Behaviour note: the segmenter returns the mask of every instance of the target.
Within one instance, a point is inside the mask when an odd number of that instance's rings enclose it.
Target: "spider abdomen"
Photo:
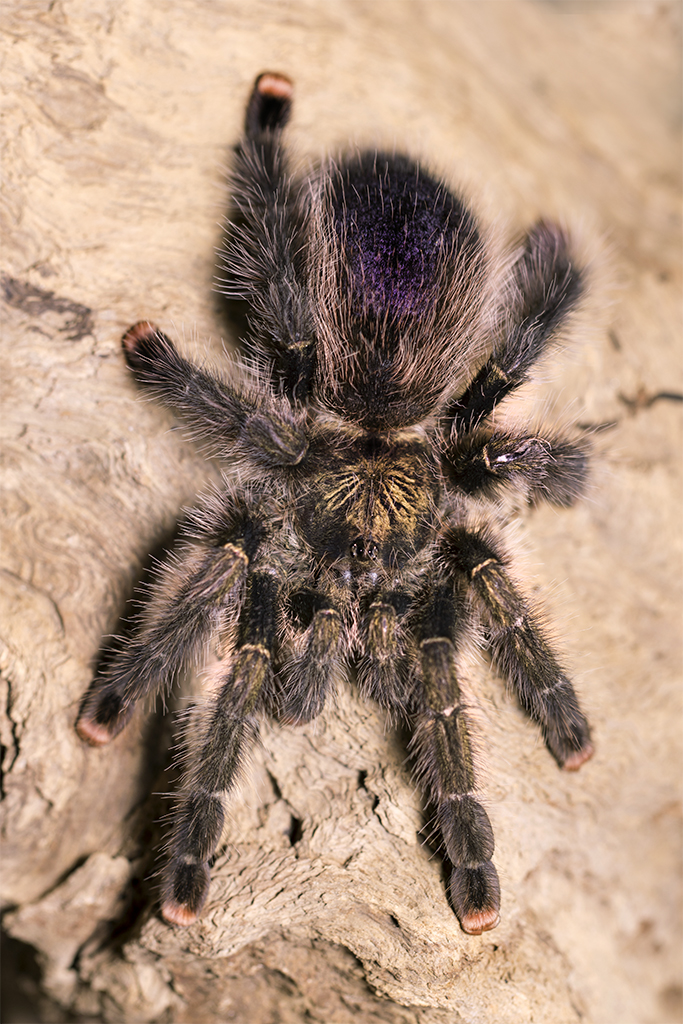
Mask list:
[[[488,258],[477,223],[464,201],[407,156],[364,151],[329,172],[319,211],[323,259],[319,275],[319,387],[326,404],[340,414],[370,430],[400,429],[419,422],[432,412],[444,392],[452,389],[453,377],[471,343],[471,332],[477,321]]]

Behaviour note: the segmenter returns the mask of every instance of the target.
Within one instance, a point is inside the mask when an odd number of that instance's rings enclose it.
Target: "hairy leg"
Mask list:
[[[191,756],[182,790],[177,799],[162,886],[162,915],[171,923],[187,927],[197,918],[205,901],[210,882],[209,862],[221,837],[224,820],[224,798],[237,780],[244,757],[257,731],[256,714],[271,676],[273,651],[276,634],[276,613],[279,585],[271,573],[257,571],[249,577],[247,596],[240,618],[240,633],[238,645],[216,696],[208,710],[205,729],[197,754]]]
[[[168,337],[151,323],[139,322],[128,330],[122,340],[125,356],[138,381],[158,394],[166,404],[186,417],[196,437],[207,439],[215,449],[215,453],[223,458],[248,457],[257,465],[269,468],[298,464],[304,456],[307,446],[303,415],[294,412],[286,400],[265,394],[258,402],[219,378],[199,368],[180,355]]]
[[[91,745],[100,746],[114,738],[127,724],[140,698],[155,695],[169,686],[188,663],[197,659],[213,630],[219,611],[237,605],[248,562],[244,549],[239,543],[227,541],[221,545],[209,547],[187,546],[180,555],[169,558],[162,570],[162,577],[153,600],[145,608],[140,625],[131,641],[121,648],[92,683],[82,702],[76,725],[80,737]]]
[[[362,693],[379,702],[382,706],[405,713],[409,707],[413,686],[410,670],[411,650],[410,635],[405,623],[413,602],[412,596],[405,591],[396,590],[376,594],[360,620],[360,642],[362,654],[357,667],[358,682]]]
[[[421,607],[417,632],[419,639],[419,673],[421,682],[414,740],[418,771],[436,808],[437,820],[448,856],[453,865],[449,886],[451,902],[465,932],[475,934],[494,928],[499,920],[500,890],[496,869],[491,861],[494,849],[494,839],[490,821],[476,794],[476,784],[467,714],[457,677],[456,644],[467,624],[466,603],[449,582],[435,587]]]
[[[308,294],[308,195],[289,175],[282,140],[282,132],[290,117],[293,85],[284,75],[268,72],[257,77],[247,106],[244,133],[236,149],[230,181],[233,206],[221,256],[226,275],[220,288],[228,297],[246,300],[251,307],[250,324],[253,339],[271,363],[273,384],[292,402],[305,402],[315,363],[314,321]]]
[[[321,712],[335,677],[343,665],[344,629],[340,613],[331,599],[319,591],[303,588],[293,591],[286,604],[287,637],[283,646],[284,654],[275,683],[271,711],[279,721],[294,724],[310,721]]]
[[[95,678],[82,703],[76,727],[82,738],[93,745],[105,744],[121,731],[128,721],[138,700],[167,688],[190,661],[199,659],[206,643],[215,629],[236,620],[243,596],[244,582],[249,564],[256,555],[267,534],[262,493],[255,489],[251,494],[240,497],[227,488],[207,497],[202,504],[189,512],[184,528],[186,542],[161,565],[152,598],[144,605],[136,632],[129,643],[121,647]]]
[[[441,424],[446,437],[459,437],[471,431],[489,415],[501,400],[525,382],[534,363],[543,356],[582,296],[585,275],[572,258],[569,239],[566,233],[556,225],[541,221],[527,235],[521,256],[513,268],[512,293],[509,297],[509,311],[493,353],[463,394],[449,403],[442,416]]]
[[[511,683],[523,708],[540,727],[547,746],[559,765],[566,770],[577,770],[593,753],[588,723],[580,708],[573,686],[561,669],[555,654],[524,599],[512,584],[505,570],[503,559],[490,542],[481,535],[462,528],[451,528],[444,536],[442,552],[447,565],[455,577],[467,581],[488,626],[493,659],[500,671]]]
[[[443,462],[447,478],[460,490],[468,494],[479,494],[486,497],[495,497],[505,484],[516,483],[523,486],[532,504],[543,500],[561,506],[569,506],[579,497],[584,488],[588,465],[588,446],[583,442],[571,441],[560,436],[523,435],[504,431],[480,431],[450,442],[444,453]]]

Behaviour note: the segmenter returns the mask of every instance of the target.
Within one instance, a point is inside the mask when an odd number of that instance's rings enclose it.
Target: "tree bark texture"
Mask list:
[[[271,0],[11,0],[3,5],[2,500],[1,647],[4,775],[2,895],[10,949],[35,952],[41,977],[10,977],[9,990],[33,984],[42,1019],[123,1022],[421,1022],[669,1024],[680,1019],[680,562],[681,432],[680,285],[680,4],[671,2],[595,3]],[[154,869],[172,782],[170,716],[141,708],[128,730],[103,750],[86,749],[73,730],[80,695],[90,682],[103,636],[117,631],[137,581],[172,538],[178,514],[218,473],[162,406],[141,397],[121,357],[120,336],[138,318],[156,321],[190,355],[216,362],[237,339],[211,289],[227,194],[222,178],[255,75],[268,68],[293,77],[297,93],[288,137],[303,168],[348,142],[404,148],[471,194],[484,221],[511,235],[543,214],[576,226],[593,263],[593,289],[565,352],[548,362],[516,408],[562,412],[593,433],[596,455],[589,497],[571,510],[507,511],[527,594],[543,601],[595,731],[596,755],[577,776],[561,773],[485,658],[473,656],[466,677],[476,708],[483,795],[495,829],[503,898],[500,926],[478,938],[462,934],[446,900],[442,863],[425,841],[425,816],[400,729],[346,685],[318,721],[296,729],[267,723],[222,839],[206,913],[189,930],[173,930],[156,917]]]

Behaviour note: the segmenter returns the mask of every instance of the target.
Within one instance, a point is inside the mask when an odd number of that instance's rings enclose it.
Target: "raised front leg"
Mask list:
[[[309,192],[290,178],[281,134],[290,117],[293,88],[291,81],[281,74],[267,72],[257,77],[247,106],[244,134],[236,149],[230,180],[233,204],[221,258],[226,274],[220,289],[230,298],[246,300],[250,305],[251,338],[271,362],[274,385],[293,403],[306,401],[315,363],[314,322],[308,292],[308,254]]]

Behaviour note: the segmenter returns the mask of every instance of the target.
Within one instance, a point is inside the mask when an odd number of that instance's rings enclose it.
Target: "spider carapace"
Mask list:
[[[292,83],[281,74],[264,73],[253,87],[231,177],[232,210],[222,254],[224,294],[249,304],[248,359],[223,378],[186,360],[163,333],[147,321],[135,324],[122,338],[125,357],[140,385],[151,389],[237,470],[185,517],[183,540],[162,567],[132,636],[98,674],[82,702],[76,729],[93,746],[108,742],[128,723],[136,701],[169,686],[190,661],[201,661],[210,646],[222,655],[211,693],[187,733],[183,784],[177,796],[162,889],[162,914],[174,925],[190,925],[200,912],[209,889],[209,863],[221,839],[227,794],[235,784],[262,710],[295,724],[318,716],[339,676],[353,665],[361,692],[411,722],[414,762],[450,862],[449,899],[465,931],[476,935],[498,924],[500,899],[491,823],[478,797],[467,708],[459,683],[461,652],[469,637],[485,637],[494,663],[536,723],[559,766],[573,771],[592,755],[589,728],[572,687],[529,604],[511,580],[496,528],[483,522],[486,505],[512,486],[533,502],[570,506],[584,487],[587,445],[565,433],[519,429],[492,415],[504,398],[525,383],[535,362],[549,351],[581,297],[585,281],[564,229],[541,220],[508,253],[498,256],[464,200],[405,155],[359,150],[301,179],[290,173],[282,134],[291,112]]]
[[[309,463],[314,463],[318,447],[321,465],[314,470],[314,479],[305,486],[295,517],[301,532],[313,550],[331,566],[337,566],[344,576],[356,577],[378,571],[372,567],[377,563],[387,572],[401,567],[425,545],[432,535],[434,515],[439,503],[438,465],[425,439],[393,440],[371,435],[348,439],[343,434],[329,431],[322,434],[310,453]]]

